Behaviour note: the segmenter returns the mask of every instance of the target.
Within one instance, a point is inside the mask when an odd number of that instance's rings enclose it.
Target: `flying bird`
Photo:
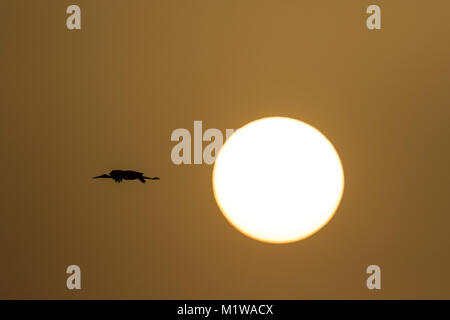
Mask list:
[[[135,180],[137,179],[143,183],[145,183],[147,178],[147,180],[159,180],[159,177],[147,177],[142,174],[144,173],[128,170],[112,170],[108,176],[108,174],[104,174],[99,176],[93,177],[94,179],[101,178],[110,178],[114,180],[114,181],[118,183],[122,182],[122,180]]]

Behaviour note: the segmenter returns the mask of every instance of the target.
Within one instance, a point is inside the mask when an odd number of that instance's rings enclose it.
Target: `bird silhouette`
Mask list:
[[[104,174],[99,176],[93,177],[94,179],[101,178],[110,178],[114,180],[114,181],[118,183],[122,182],[122,180],[135,180],[137,179],[143,183],[145,183],[147,178],[147,180],[159,180],[159,177],[147,177],[142,174],[144,173],[128,170],[112,170],[108,176],[108,174]]]

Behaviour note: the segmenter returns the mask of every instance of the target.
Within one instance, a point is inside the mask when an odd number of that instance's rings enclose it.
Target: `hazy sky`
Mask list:
[[[0,137],[2,173],[0,200],[0,298],[191,298],[310,299],[321,298],[450,298],[449,214],[450,164],[450,76],[450,2],[446,0],[424,1],[245,0],[89,1],[39,1],[5,0],[0,2]],[[329,138],[341,156],[346,179],[343,200],[334,218],[314,236],[293,244],[275,245],[254,241],[234,229],[220,212],[214,200],[211,183],[212,165],[174,165],[171,160],[171,132],[179,127],[193,131],[193,120],[202,120],[204,128],[237,128],[257,118],[276,115],[293,117],[315,126]],[[131,169],[162,178],[144,184],[134,181],[119,184],[90,178],[114,169]],[[65,23],[67,5],[77,3],[82,9],[82,31],[67,31]],[[382,31],[369,31],[365,25],[367,5],[378,4],[382,11]],[[367,290],[365,269],[375,263],[382,269],[382,291],[376,292]],[[70,292],[66,287],[66,268],[73,263],[82,269],[82,290]]]

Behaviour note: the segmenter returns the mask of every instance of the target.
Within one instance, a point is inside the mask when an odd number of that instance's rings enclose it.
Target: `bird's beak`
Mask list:
[[[109,176],[105,174],[99,176],[93,177],[93,179],[100,178],[109,178]]]

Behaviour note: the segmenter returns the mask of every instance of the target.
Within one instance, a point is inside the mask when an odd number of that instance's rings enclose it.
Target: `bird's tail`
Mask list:
[[[150,177],[142,176],[140,179],[141,182],[145,183],[145,179],[152,180],[158,180],[161,178],[157,177]]]

